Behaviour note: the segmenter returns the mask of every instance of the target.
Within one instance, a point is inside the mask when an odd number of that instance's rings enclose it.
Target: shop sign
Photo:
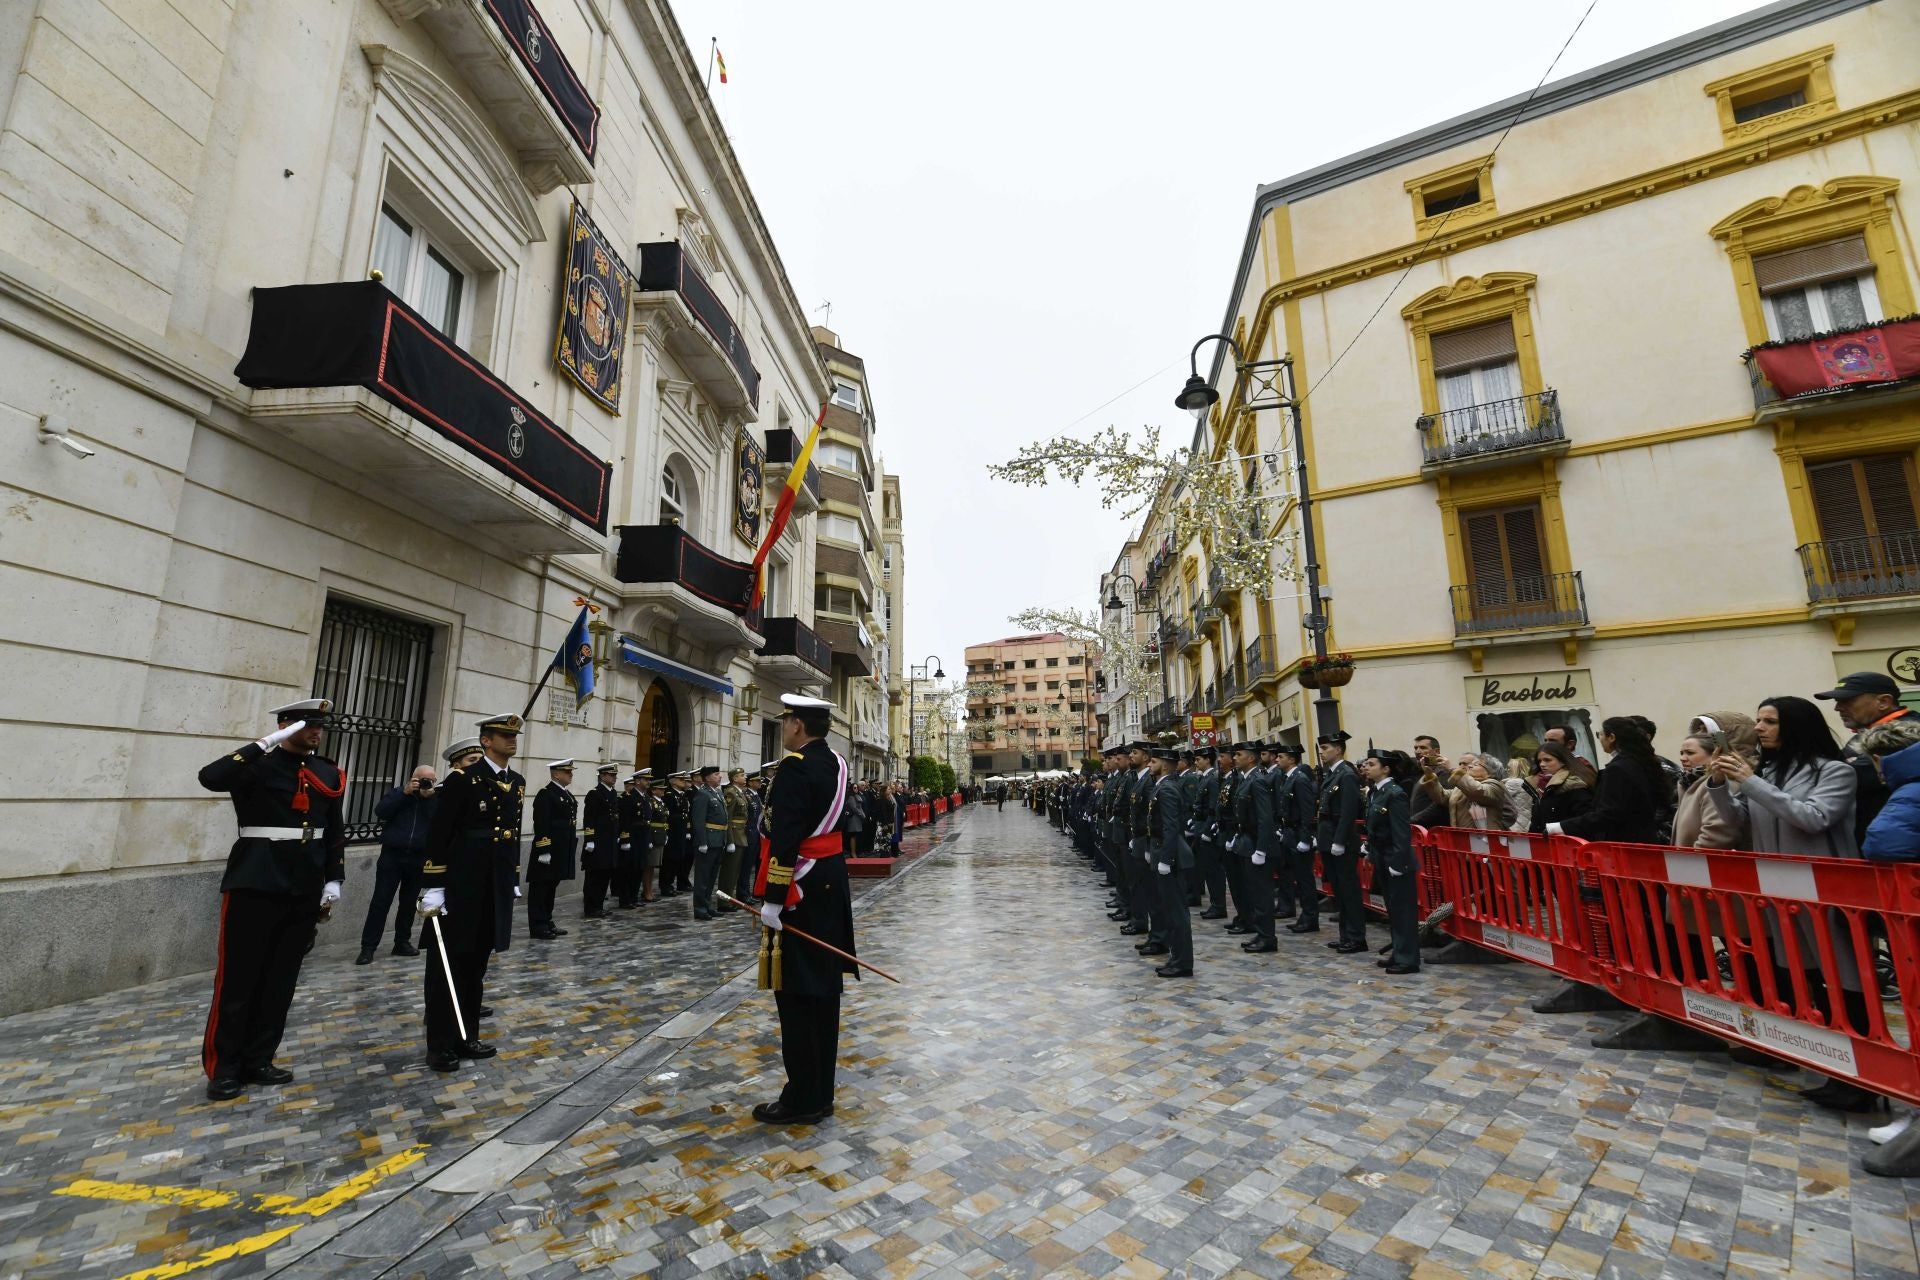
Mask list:
[[[1511,673],[1473,676],[1466,679],[1467,702],[1470,709],[1492,711],[1524,710],[1533,707],[1594,705],[1594,700],[1590,669],[1563,669],[1553,671]]]

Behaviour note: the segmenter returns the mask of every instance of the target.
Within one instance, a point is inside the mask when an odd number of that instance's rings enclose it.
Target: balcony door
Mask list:
[[[1769,337],[1775,340],[1801,341],[1819,334],[1855,329],[1882,318],[1873,265],[1862,234],[1755,258],[1753,267],[1756,283],[1765,301]]]
[[[1467,603],[1470,620],[1478,630],[1539,625],[1552,611],[1552,593],[1542,536],[1543,522],[1538,502],[1523,505],[1463,512],[1460,518],[1468,570]]]
[[[1431,340],[1436,387],[1439,396],[1441,439],[1433,443],[1454,452],[1471,452],[1480,447],[1494,447],[1503,440],[1531,429],[1521,391],[1517,345],[1510,316],[1499,320],[1433,335]]]
[[[677,770],[679,740],[680,736],[677,708],[671,693],[663,682],[656,678],[649,686],[643,698],[638,718],[636,745],[636,759],[652,770],[651,779],[658,780]]]
[[[1920,523],[1913,459],[1907,454],[1886,454],[1808,465],[1807,472],[1822,541],[1803,551],[1814,598],[1846,599],[1910,593],[1920,589]]]

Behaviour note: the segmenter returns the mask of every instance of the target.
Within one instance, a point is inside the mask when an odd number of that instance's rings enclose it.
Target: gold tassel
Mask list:
[[[772,989],[771,955],[771,940],[774,932],[763,927],[758,959],[757,985],[759,989],[766,990]]]
[[[771,976],[771,989],[777,992],[782,990],[782,939],[779,932],[773,932]]]

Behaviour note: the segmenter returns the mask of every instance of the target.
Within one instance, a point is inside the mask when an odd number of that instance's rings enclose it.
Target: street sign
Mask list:
[[[1216,718],[1211,714],[1195,714],[1191,719],[1190,743],[1192,748],[1213,747],[1217,745]]]

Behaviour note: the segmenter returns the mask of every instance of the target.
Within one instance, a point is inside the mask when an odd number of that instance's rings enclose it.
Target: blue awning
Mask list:
[[[620,658],[632,665],[698,688],[725,695],[732,695],[735,690],[728,680],[714,676],[650,651],[639,644],[630,636],[622,635],[619,639]]]

